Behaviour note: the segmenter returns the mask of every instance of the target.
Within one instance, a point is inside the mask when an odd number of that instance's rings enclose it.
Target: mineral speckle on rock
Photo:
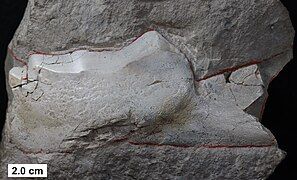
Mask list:
[[[269,83],[292,57],[292,45],[294,32],[287,11],[278,0],[237,1],[233,0],[183,0],[146,1],[134,0],[113,1],[101,0],[56,1],[30,0],[24,18],[10,46],[10,55],[7,60],[15,59],[14,67],[9,71],[10,94],[11,102],[8,110],[3,141],[1,149],[1,178],[6,179],[6,168],[8,163],[48,163],[49,179],[76,179],[81,178],[102,179],[266,179],[286,154],[277,147],[277,142],[269,130],[262,126],[260,122]]]

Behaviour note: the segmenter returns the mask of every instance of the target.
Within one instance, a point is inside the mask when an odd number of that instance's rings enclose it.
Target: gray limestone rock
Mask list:
[[[10,97],[10,106],[8,110],[3,141],[0,150],[1,159],[0,178],[7,179],[6,167],[8,163],[48,163],[49,179],[256,179],[266,179],[286,154],[278,148],[274,137],[260,122],[269,83],[292,57],[292,46],[294,31],[291,25],[287,11],[278,0],[253,0],[247,1],[225,0],[186,0],[182,1],[172,0],[149,1],[145,0],[88,0],[66,1],[29,0],[29,4],[24,18],[10,46],[10,54],[6,59],[14,62],[14,67],[9,71]]]

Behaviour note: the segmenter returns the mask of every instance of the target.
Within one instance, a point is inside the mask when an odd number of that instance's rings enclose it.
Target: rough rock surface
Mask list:
[[[11,100],[6,122],[3,142],[1,148],[1,177],[6,179],[6,168],[8,163],[48,163],[49,179],[76,179],[80,178],[99,179],[266,179],[284,157],[284,152],[277,148],[275,137],[259,122],[267,94],[266,90],[271,80],[292,57],[293,30],[286,10],[278,0],[253,0],[247,1],[225,0],[186,0],[182,1],[172,0],[149,1],[145,0],[90,0],[64,1],[29,0],[29,4],[24,18],[10,46],[10,54],[6,61],[15,60],[14,66],[9,73],[10,94]]]

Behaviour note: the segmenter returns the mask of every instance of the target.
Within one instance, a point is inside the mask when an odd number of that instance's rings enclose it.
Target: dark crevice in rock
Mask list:
[[[232,73],[230,72],[226,72],[228,73],[224,73],[224,76],[226,80],[226,83],[232,83],[230,81],[230,77]]]

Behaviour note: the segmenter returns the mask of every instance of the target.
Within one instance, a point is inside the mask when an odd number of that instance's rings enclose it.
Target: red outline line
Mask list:
[[[196,146],[184,145],[174,145],[166,144],[150,143],[148,142],[146,143],[132,142],[130,140],[129,144],[139,146],[151,146],[164,147],[168,146],[169,147],[188,148],[204,148],[213,149],[230,148],[258,148],[273,147],[277,147],[277,145],[276,144],[272,144],[254,145],[210,145],[212,144],[208,145],[207,144],[203,145]]]

